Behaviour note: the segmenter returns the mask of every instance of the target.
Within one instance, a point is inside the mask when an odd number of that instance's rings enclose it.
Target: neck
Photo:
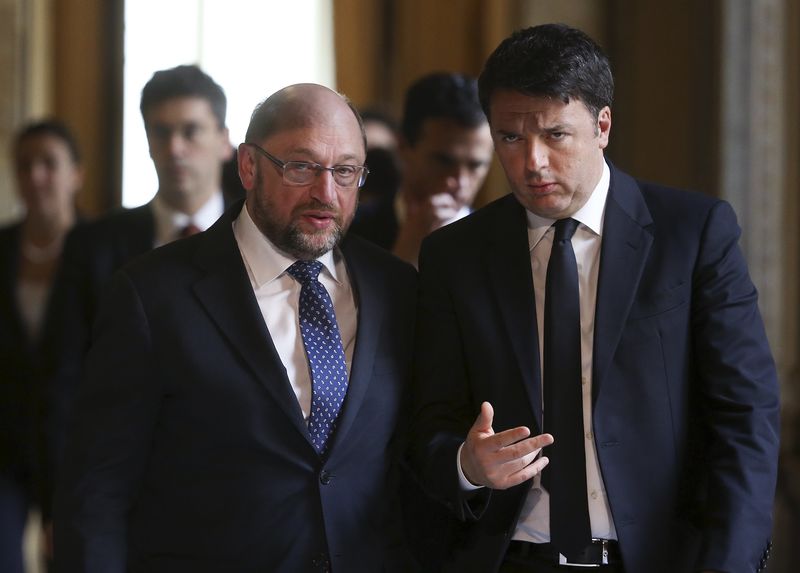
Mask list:
[[[170,208],[178,212],[188,215],[193,215],[208,202],[217,189],[211,189],[199,194],[185,194],[169,193],[159,190],[158,194],[162,201]]]
[[[54,242],[61,240],[67,232],[73,225],[75,221],[75,211],[71,209],[51,216],[41,215],[29,215],[25,220],[23,224],[23,233],[24,240],[37,246],[46,246]]]

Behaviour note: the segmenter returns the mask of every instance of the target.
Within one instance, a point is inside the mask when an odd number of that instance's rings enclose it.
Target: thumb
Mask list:
[[[494,411],[492,406],[487,400],[481,404],[481,408],[478,416],[473,425],[472,430],[478,432],[492,434],[494,433],[492,427]]]

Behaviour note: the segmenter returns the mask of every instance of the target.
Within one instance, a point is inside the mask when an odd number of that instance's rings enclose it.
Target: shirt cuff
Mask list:
[[[461,453],[464,443],[462,443],[458,450],[457,457],[457,469],[459,478],[460,486],[463,491],[473,491],[484,488],[484,486],[475,485],[468,480],[465,475],[462,468],[461,463]]]

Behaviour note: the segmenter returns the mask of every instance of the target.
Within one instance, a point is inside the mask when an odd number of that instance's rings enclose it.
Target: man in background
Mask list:
[[[54,331],[52,341],[56,358],[48,403],[50,464],[56,465],[63,448],[63,433],[73,394],[83,374],[84,358],[90,344],[90,332],[101,294],[115,271],[137,256],[181,237],[206,229],[221,216],[226,206],[232,199],[224,195],[221,188],[222,165],[232,153],[226,122],[226,99],[223,89],[197,66],[184,65],[156,72],[143,88],[140,107],[148,140],[149,150],[157,174],[159,187],[155,196],[148,204],[132,209],[121,209],[98,220],[76,226],[66,239],[62,257],[62,267],[53,292]]]
[[[488,171],[492,156],[492,143],[488,124],[477,96],[477,83],[474,78],[454,73],[434,73],[418,79],[407,91],[401,125],[401,136],[398,150],[402,174],[400,188],[393,201],[356,220],[352,230],[389,250],[402,259],[416,265],[421,242],[431,232],[468,214]]]

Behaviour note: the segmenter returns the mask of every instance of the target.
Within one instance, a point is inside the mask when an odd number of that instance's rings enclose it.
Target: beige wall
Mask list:
[[[15,192],[11,151],[14,134],[20,125],[28,120],[41,117],[52,111],[52,95],[50,50],[52,41],[52,20],[50,16],[50,0],[0,0],[0,84],[3,88],[0,92],[0,223],[5,223],[20,216],[20,209]]]
[[[112,205],[118,196],[120,167],[119,150],[121,123],[121,29],[122,0],[0,0],[0,86],[0,139],[0,221],[8,221],[19,214],[14,188],[9,146],[14,133],[26,122],[52,115],[63,120],[73,129],[82,147],[86,170],[86,183],[77,201],[85,215],[97,215]]]

